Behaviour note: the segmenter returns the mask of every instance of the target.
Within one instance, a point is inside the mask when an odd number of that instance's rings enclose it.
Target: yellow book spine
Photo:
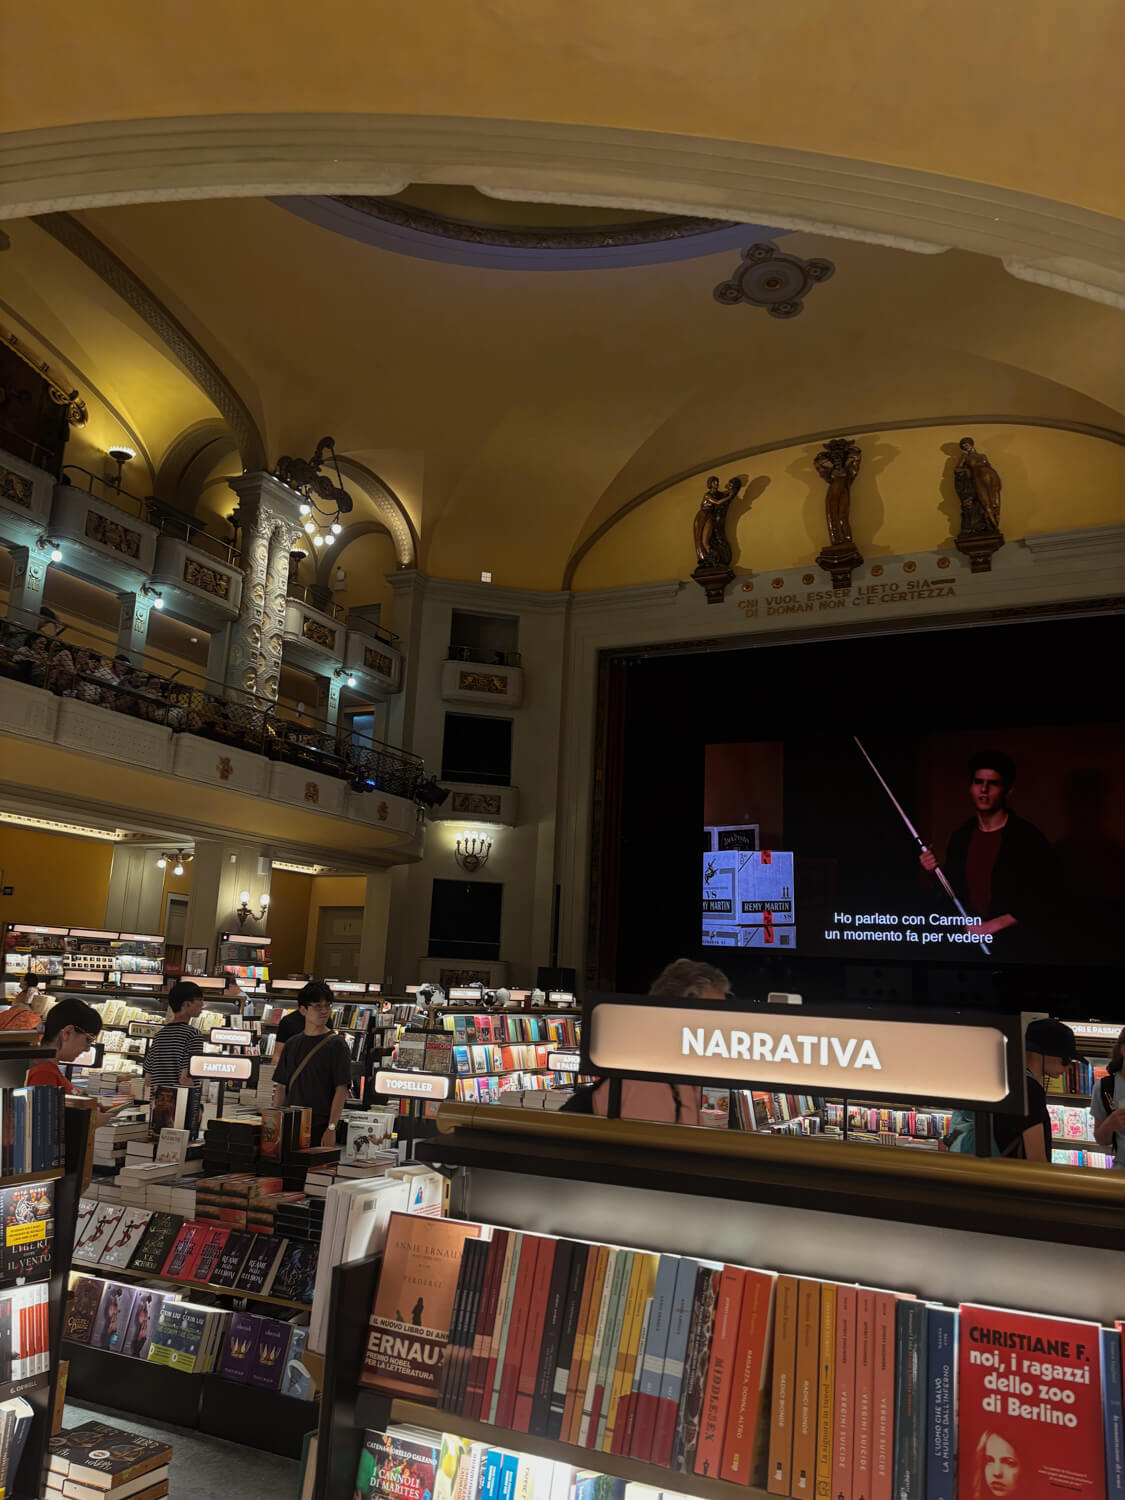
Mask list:
[[[832,1489],[836,1351],[835,1343],[837,1288],[835,1284],[828,1283],[821,1286],[818,1412],[817,1419],[816,1480],[815,1494],[818,1500],[831,1500]]]
[[[658,1256],[639,1253],[635,1258],[626,1307],[626,1315],[617,1357],[604,1437],[601,1447],[604,1452],[612,1452],[616,1420],[623,1394],[631,1389],[645,1305],[652,1295]]]
[[[576,1371],[575,1396],[567,1441],[573,1444],[577,1443],[582,1414],[583,1399],[586,1390],[599,1310],[601,1303],[609,1251],[608,1246],[597,1246],[595,1257],[594,1274],[586,1329],[583,1335],[581,1352]]]

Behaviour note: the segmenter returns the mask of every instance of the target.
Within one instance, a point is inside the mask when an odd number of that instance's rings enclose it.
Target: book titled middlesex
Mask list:
[[[967,1500],[978,1495],[1012,1495],[1024,1500],[1100,1500],[1106,1493],[1100,1366],[1100,1329],[1093,1324],[963,1304],[960,1314],[958,1366],[959,1408],[958,1498]]]
[[[360,1380],[363,1385],[410,1398],[436,1401],[440,1388],[464,1243],[485,1233],[480,1225],[394,1212],[390,1217],[383,1259]]]

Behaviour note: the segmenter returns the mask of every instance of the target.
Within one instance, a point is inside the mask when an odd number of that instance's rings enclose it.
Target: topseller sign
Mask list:
[[[723,1084],[782,1091],[873,1098],[938,1100],[1006,1113],[1023,1107],[1020,1017],[979,1016],[965,1013],[850,1011],[827,1014],[808,1009],[728,1009],[711,1002],[622,997],[588,996],[583,1030],[585,1070],[598,1075]]]
[[[392,1096],[443,1099],[449,1095],[449,1078],[445,1075],[380,1070],[375,1074],[374,1091],[380,1094]]]

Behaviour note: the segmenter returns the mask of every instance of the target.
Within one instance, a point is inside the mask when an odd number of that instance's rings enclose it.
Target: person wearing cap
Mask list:
[[[1043,1018],[1030,1021],[1025,1034],[1026,1079],[1028,1108],[1025,1115],[995,1115],[993,1121],[994,1137],[1000,1152],[1039,1162],[1051,1162],[1051,1128],[1045,1089],[1047,1080],[1063,1076],[1068,1064],[1078,1057],[1075,1034],[1070,1027],[1055,1019]],[[1009,1148],[1018,1143],[1014,1152]]]
[[[169,990],[168,1001],[171,1018],[151,1039],[142,1067],[144,1073],[154,1086],[192,1087],[189,1069],[191,1057],[204,1053],[204,1036],[192,1023],[202,1012],[204,1005],[204,993],[200,986],[189,980],[180,980]]]

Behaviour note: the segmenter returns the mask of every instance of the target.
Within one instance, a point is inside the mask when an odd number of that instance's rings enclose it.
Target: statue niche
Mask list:
[[[732,546],[726,534],[726,518],[730,504],[742,488],[743,480],[736,475],[722,488],[718,476],[711,475],[707,480],[705,492],[693,522],[693,539],[697,565],[692,574],[693,579],[704,588],[708,604],[721,602],[726,588],[735,576],[732,567]]]
[[[1004,543],[1004,537],[999,528],[1002,484],[998,473],[989,462],[987,455],[976,450],[973,438],[966,436],[959,441],[960,455],[953,471],[953,480],[960,507],[960,530],[955,540],[956,548],[969,557],[973,573],[990,571],[992,556]]]
[[[847,438],[830,439],[812,461],[819,476],[826,482],[825,513],[829,540],[816,559],[818,565],[830,573],[834,588],[850,589],[852,572],[864,561],[856,546],[850,528],[851,485],[858,475],[862,458],[862,451],[857,443]]]

